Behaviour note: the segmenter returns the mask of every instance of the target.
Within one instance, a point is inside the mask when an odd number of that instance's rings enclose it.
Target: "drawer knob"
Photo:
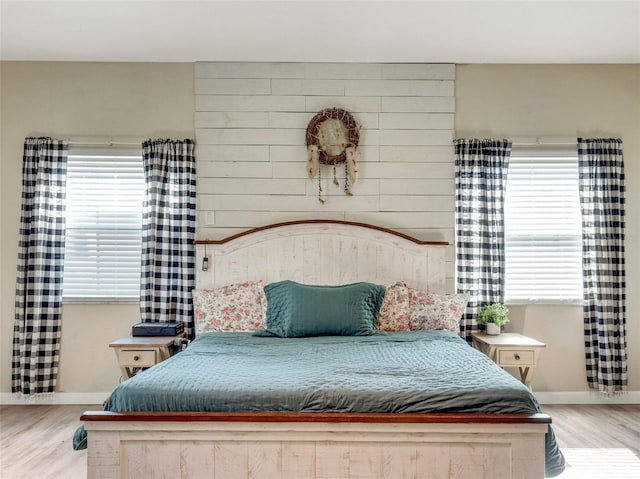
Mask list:
[[[135,361],[139,361],[140,360],[140,356],[137,355],[133,357],[134,362]]]
[[[520,355],[517,353],[515,353],[514,356],[515,360],[520,360]]]

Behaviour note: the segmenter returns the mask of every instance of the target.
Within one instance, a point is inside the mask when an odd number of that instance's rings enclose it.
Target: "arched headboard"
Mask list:
[[[197,289],[210,289],[237,282],[262,279],[268,283],[287,279],[307,284],[337,285],[363,281],[386,285],[402,280],[415,288],[441,293],[445,293],[445,256],[446,242],[424,242],[392,230],[362,223],[332,220],[308,220],[274,224],[253,229],[222,240],[196,240]],[[209,266],[206,272],[202,270],[202,261],[205,254],[205,247]]]

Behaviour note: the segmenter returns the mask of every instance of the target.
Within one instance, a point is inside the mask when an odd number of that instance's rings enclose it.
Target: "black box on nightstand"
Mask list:
[[[181,321],[177,322],[140,322],[132,326],[132,336],[176,336],[184,332],[184,322]]]

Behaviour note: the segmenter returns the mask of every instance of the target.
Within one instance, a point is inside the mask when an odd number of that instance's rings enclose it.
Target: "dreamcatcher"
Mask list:
[[[336,108],[327,108],[315,115],[308,125],[306,132],[306,141],[308,154],[307,163],[307,172],[310,179],[318,176],[318,198],[321,203],[326,203],[322,196],[321,173],[321,165],[333,165],[333,183],[339,187],[337,175],[337,165],[344,162],[345,176],[344,191],[346,195],[353,196],[349,186],[356,182],[357,168],[357,148],[359,140],[359,128],[351,114],[344,110]]]

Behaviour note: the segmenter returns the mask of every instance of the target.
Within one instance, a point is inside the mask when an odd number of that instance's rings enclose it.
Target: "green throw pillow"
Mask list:
[[[382,304],[385,293],[385,286],[362,282],[338,286],[322,286],[306,285],[287,280],[266,285],[264,289],[267,300],[266,329],[257,331],[256,335],[268,335],[282,337],[300,337],[326,335],[370,335],[376,333],[376,319]]]

